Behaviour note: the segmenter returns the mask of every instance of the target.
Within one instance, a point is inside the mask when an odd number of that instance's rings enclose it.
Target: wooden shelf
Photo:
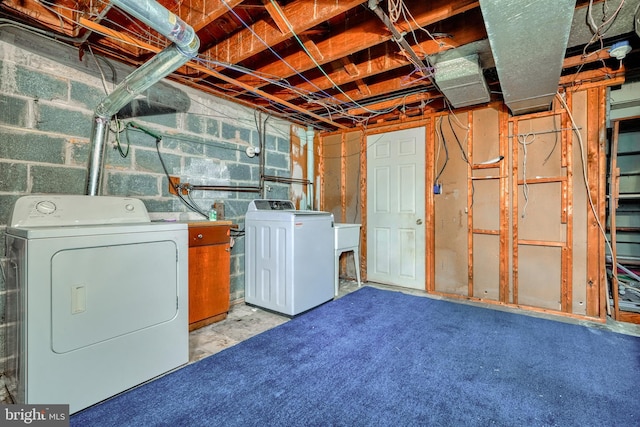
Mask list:
[[[640,117],[632,117],[613,121],[613,130],[610,159],[610,169],[611,173],[609,187],[609,225],[608,229],[611,239],[611,258],[609,263],[611,267],[611,290],[613,305],[613,313],[615,320],[634,323],[640,323],[640,316],[637,305],[621,299],[618,287],[618,265],[629,264],[636,265],[629,260],[636,256],[628,257],[618,256],[618,244],[628,244],[623,239],[619,239],[618,233],[625,236],[625,239],[634,234],[640,234],[640,228],[627,226],[618,227],[616,223],[618,216],[623,213],[633,213],[635,205],[640,211],[640,193],[620,193],[620,179],[625,177],[625,183],[640,178],[640,174],[635,169],[637,165],[632,165],[633,169],[620,170],[620,167],[625,164],[629,166],[629,161],[618,164],[618,158],[627,155],[639,155],[640,151],[634,151],[619,152],[620,135],[627,133],[625,129],[629,130],[638,135],[637,145],[640,145],[640,134],[633,125],[627,129],[627,125],[633,123],[640,123]],[[624,209],[619,209],[620,202]]]

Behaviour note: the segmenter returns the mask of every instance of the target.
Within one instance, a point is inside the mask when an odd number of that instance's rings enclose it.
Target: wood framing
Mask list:
[[[607,309],[603,304],[604,272],[602,239],[589,204],[584,203],[587,191],[583,182],[579,131],[584,142],[589,189],[599,216],[604,216],[603,166],[600,159],[604,159],[604,104],[605,88],[595,86],[584,90],[571,90],[564,94],[568,110],[557,99],[551,111],[511,117],[505,106],[501,103],[455,112],[463,127],[468,129],[465,139],[459,129],[455,131],[466,152],[468,164],[463,163],[447,118],[451,113],[426,113],[418,120],[407,119],[401,123],[376,125],[362,131],[360,195],[363,242],[362,273],[366,274],[366,136],[420,126],[425,126],[427,148],[425,152],[425,207],[428,213],[425,223],[425,289],[430,294],[502,304],[528,310],[601,321],[605,319]],[[464,202],[456,204],[456,218],[462,218],[465,236],[463,246],[451,245],[450,249],[469,248],[461,254],[460,272],[465,278],[464,288],[443,287],[442,267],[437,255],[442,249],[437,242],[457,238],[450,233],[458,228],[436,232],[445,218],[439,218],[435,213],[444,196],[433,194],[433,181],[444,159],[435,164],[439,135],[443,130],[460,174],[466,174],[464,188],[443,182],[448,198],[455,197],[457,187]],[[539,146],[529,146],[529,154],[535,161],[525,179],[523,173],[523,144],[518,142],[518,135],[534,135]],[[533,189],[525,223],[521,215],[526,203],[521,190],[525,182]],[[549,292],[537,289],[532,272],[541,272]],[[489,157],[488,153],[496,153],[504,159],[492,164],[474,164]],[[494,258],[496,275],[484,263],[488,252]],[[552,229],[542,229],[543,233],[534,233],[537,218],[543,219],[538,226],[553,225]],[[495,278],[495,298],[485,282]],[[548,166],[539,166],[547,153],[552,156]],[[573,112],[577,117],[575,124],[567,111]],[[481,115],[482,111],[495,111],[487,116]],[[487,218],[494,212],[499,216],[494,219]],[[540,295],[547,302],[536,302]],[[343,162],[340,168],[351,167]]]

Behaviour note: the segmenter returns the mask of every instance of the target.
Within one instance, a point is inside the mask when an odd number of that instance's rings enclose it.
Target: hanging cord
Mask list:
[[[590,207],[600,231],[605,241],[607,247],[611,255],[613,255],[613,249],[607,235],[604,227],[601,222],[594,203],[590,189],[587,172],[587,163],[583,140],[578,127],[568,106],[565,100],[559,92],[556,92],[556,96],[563,106],[572,124],[572,129],[577,137],[579,144],[583,178]],[[617,279],[617,267],[612,264],[612,274],[614,281],[620,285],[620,283]],[[606,304],[607,314],[611,315],[611,305],[609,295],[606,295]],[[619,292],[618,289],[610,289],[611,292]]]
[[[613,253],[609,239],[607,237],[606,232],[600,220],[591,194],[587,173],[587,163],[583,140],[572,114],[569,109],[563,97],[558,93],[556,93],[556,97],[560,100],[571,121],[573,131],[577,137],[579,143],[583,178],[588,198],[589,204],[595,219],[604,238],[610,253]]]
[[[187,188],[187,197],[189,201],[190,205],[193,210],[206,218],[209,218],[209,215],[199,208],[197,204],[193,199],[191,196],[192,190],[191,188]]]
[[[527,146],[533,143],[536,137],[535,133],[529,133],[525,135],[518,135],[518,141],[523,147],[523,166],[522,170],[523,176],[523,195],[525,199],[525,203],[523,209],[521,217],[525,218],[526,214],[526,210],[529,200],[529,187],[527,183],[526,176],[527,154]],[[529,140],[529,136],[531,139]]]
[[[456,140],[457,144],[460,149],[462,156],[462,157],[465,162],[465,163],[469,164],[469,161],[466,153],[462,145],[460,140],[457,135],[453,127],[453,124],[451,118],[452,113],[447,116],[448,117],[448,121],[452,132]],[[469,130],[469,128],[467,127],[462,126],[458,120],[458,124],[462,127],[466,129],[465,139],[467,139]]]
[[[115,135],[115,140],[116,148],[122,158],[126,158],[128,156],[130,148],[130,144],[128,132],[128,127],[121,122],[118,118],[116,114],[112,122],[115,124],[115,129],[111,128],[110,129]],[[120,135],[123,131],[124,133],[127,145],[126,146],[126,150],[123,151],[120,140]]]
[[[116,148],[122,158],[126,158],[128,155],[130,146],[128,138],[128,134],[124,133],[127,140],[127,146],[126,151],[123,151],[120,141],[119,134],[126,130],[126,126],[122,125],[116,114],[113,120],[115,124],[115,130],[110,125],[110,130],[114,133],[115,137]],[[107,87],[107,81],[104,72],[93,51],[90,45],[88,43],[86,46],[101,76],[101,80],[104,91],[106,95],[109,95],[109,91]],[[116,72],[114,67],[107,61],[103,59],[107,65],[111,68],[112,74],[112,81],[115,89]]]
[[[451,117],[453,115],[458,125],[462,128],[466,130],[464,139],[468,141],[469,126],[464,126],[457,118],[450,109],[451,113],[447,116],[450,127],[459,148],[461,152],[462,158],[469,166],[470,162],[460,140],[457,135],[455,131]],[[471,196],[471,204],[468,208],[472,208],[474,204],[475,184],[473,180],[471,182],[472,189]]]
[[[171,182],[171,178],[167,168],[160,151],[160,143],[162,140],[162,136],[145,128],[135,122],[129,121],[126,126],[136,129],[154,138],[156,143],[156,150],[163,170],[167,178],[168,182]],[[181,188],[176,188],[176,194],[181,202],[191,210],[199,214],[208,219],[208,215],[200,210],[195,203],[190,203],[189,201],[185,200],[181,193]],[[189,199],[191,200],[190,193],[191,189],[187,188],[187,194]]]
[[[446,168],[449,161],[449,149],[447,146],[447,141],[444,136],[444,132],[442,129],[442,115],[439,118],[438,126],[440,130],[439,134],[436,130],[436,135],[438,135],[438,142],[442,142],[442,148],[444,148],[444,162],[440,170],[436,176],[435,183],[433,184],[438,184],[440,180],[440,177]],[[440,157],[440,144],[438,144],[438,157]],[[436,164],[438,163],[438,159],[436,157]]]
[[[398,20],[402,12],[403,8],[403,1],[401,0],[388,0],[388,12],[389,18],[392,23],[396,23]]]
[[[436,134],[438,137],[439,142],[441,142],[445,152],[445,159],[443,164],[440,170],[435,178],[435,184],[439,184],[439,179],[446,167],[449,160],[449,153],[442,127],[442,115],[439,118],[439,135],[436,130]],[[436,165],[440,154],[440,143],[438,146],[438,154],[436,160]]]

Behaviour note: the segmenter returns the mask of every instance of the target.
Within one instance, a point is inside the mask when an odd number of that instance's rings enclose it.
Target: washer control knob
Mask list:
[[[37,203],[35,207],[36,211],[42,214],[48,215],[54,213],[57,209],[55,204],[53,202],[44,200],[46,201],[41,201]]]
[[[129,212],[133,212],[135,209],[134,205],[132,204],[126,204],[125,206],[125,210]]]

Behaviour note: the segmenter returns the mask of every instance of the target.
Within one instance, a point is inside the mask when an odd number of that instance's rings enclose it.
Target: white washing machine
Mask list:
[[[249,304],[290,316],[294,316],[331,300],[334,296],[334,243],[333,214],[328,212],[296,210],[292,202],[287,200],[253,200],[249,205],[245,219],[245,302]]]
[[[7,337],[10,357],[6,374],[10,391],[17,403],[38,404],[69,404],[73,413],[180,366],[188,362],[188,236],[186,223],[151,223],[143,203],[139,199],[100,196],[41,195],[20,197],[15,204],[6,235],[6,251],[10,265],[7,277],[7,313],[10,330]]]

